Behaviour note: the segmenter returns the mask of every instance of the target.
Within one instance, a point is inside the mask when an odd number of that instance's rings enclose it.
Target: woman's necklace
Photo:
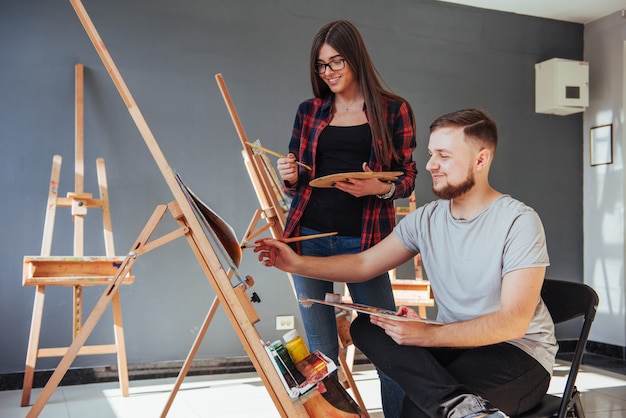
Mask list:
[[[347,105],[341,104],[336,101],[335,102],[336,106],[342,108],[344,113],[347,113],[352,105],[353,105],[362,98],[359,96],[349,104]]]

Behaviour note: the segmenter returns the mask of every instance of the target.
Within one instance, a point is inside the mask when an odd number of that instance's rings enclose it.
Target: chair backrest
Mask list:
[[[541,294],[541,296],[547,307],[553,319],[554,323],[561,323],[584,315],[588,321],[593,321],[594,319],[599,300],[598,296],[594,290],[586,284],[552,279],[545,279]]]
[[[541,296],[549,311],[555,324],[561,323],[579,317],[584,316],[584,321],[579,335],[563,395],[558,417],[565,416],[566,409],[575,389],[575,381],[580,367],[592,324],[596,314],[599,298],[596,292],[588,284],[550,279],[545,279],[542,290]]]

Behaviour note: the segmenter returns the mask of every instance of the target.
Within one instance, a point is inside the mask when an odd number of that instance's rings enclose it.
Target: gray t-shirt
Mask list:
[[[476,217],[466,220],[456,220],[451,216],[449,200],[439,200],[426,204],[408,215],[399,222],[394,232],[410,252],[421,253],[422,263],[433,290],[438,310],[437,320],[447,323],[467,320],[499,310],[502,280],[504,274],[518,269],[549,265],[545,236],[540,218],[533,209],[507,195],[502,195]],[[508,341],[538,360],[551,375],[557,348],[553,323],[545,304],[540,299],[526,335],[522,338]]]

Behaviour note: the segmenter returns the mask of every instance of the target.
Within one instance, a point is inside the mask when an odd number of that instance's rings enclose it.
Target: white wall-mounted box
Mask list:
[[[587,62],[555,58],[535,64],[535,112],[540,113],[562,115],[567,115],[584,111],[589,103],[589,67]]]

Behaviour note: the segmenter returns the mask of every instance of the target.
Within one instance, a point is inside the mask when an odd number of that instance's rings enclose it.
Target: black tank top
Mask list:
[[[321,134],[318,142],[316,158],[316,176],[321,177],[326,175],[344,172],[362,172],[362,164],[369,161],[371,149],[371,131],[368,123],[357,126],[327,126]],[[331,232],[335,231],[344,236],[361,236],[363,204],[365,198],[358,198],[334,188],[313,188],[312,194],[301,220],[301,225],[322,232]]]

